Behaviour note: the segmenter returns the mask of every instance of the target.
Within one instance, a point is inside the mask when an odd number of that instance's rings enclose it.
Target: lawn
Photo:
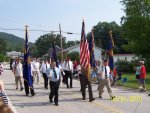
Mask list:
[[[124,73],[122,77],[123,78],[127,78],[128,81],[124,84],[124,87],[135,88],[137,89],[138,87],[137,81],[134,73],[126,74]],[[147,73],[146,78],[146,90],[147,88],[150,92],[150,73]],[[118,82],[117,85],[118,83],[118,85],[122,83]]]

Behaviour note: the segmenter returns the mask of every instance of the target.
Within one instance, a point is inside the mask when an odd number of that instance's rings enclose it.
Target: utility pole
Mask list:
[[[61,47],[61,59],[63,62],[63,47],[62,42],[61,29],[61,24],[59,24],[60,37],[61,41],[60,45]]]

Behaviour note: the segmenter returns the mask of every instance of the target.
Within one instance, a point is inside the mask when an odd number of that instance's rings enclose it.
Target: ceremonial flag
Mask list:
[[[30,56],[28,44],[28,32],[27,27],[26,25],[25,34],[25,44],[24,57],[23,73],[23,77],[26,82],[28,83],[29,87],[31,87],[32,89],[33,85],[31,71],[31,67]]]
[[[114,43],[112,35],[112,31],[110,31],[109,34],[110,35],[107,49],[108,54],[109,58],[109,66],[112,71],[114,67],[113,51]]]
[[[56,54],[55,42],[53,42],[53,49],[52,56],[56,63],[56,67],[60,67],[58,65],[58,62]]]
[[[85,25],[83,20],[82,25],[81,37],[80,46],[80,63],[82,70],[83,71],[87,72],[85,73],[88,77],[89,80],[90,75],[89,77],[90,73],[90,57],[88,44],[87,40],[85,36]]]
[[[94,41],[94,36],[93,31],[92,29],[89,41],[89,45],[90,57],[90,61],[91,67],[95,68],[96,66],[95,58],[94,53],[94,44],[95,46]]]

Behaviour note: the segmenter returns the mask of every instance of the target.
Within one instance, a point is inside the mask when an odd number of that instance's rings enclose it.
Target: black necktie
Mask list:
[[[68,67],[70,71],[70,65],[68,60]]]
[[[53,68],[54,78],[57,79],[57,75],[55,69],[56,68]]]
[[[105,65],[105,76],[107,79],[107,70]]]

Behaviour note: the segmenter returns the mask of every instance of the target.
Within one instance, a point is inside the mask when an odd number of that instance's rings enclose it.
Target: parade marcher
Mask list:
[[[52,104],[53,102],[53,98],[54,96],[54,101],[56,106],[60,105],[58,103],[58,92],[61,79],[61,73],[60,69],[56,67],[56,62],[52,62],[51,65],[48,76],[50,83],[49,81],[50,87],[50,92],[49,99]]]
[[[34,88],[35,87],[29,87],[29,85],[27,81],[25,80],[24,79],[24,84],[26,96],[30,95],[29,94],[29,90],[30,88],[30,92],[33,97],[35,95]],[[34,68],[31,62],[31,74],[32,78],[31,79],[33,84],[33,76]]]
[[[92,89],[91,81],[88,77],[88,74],[87,69],[85,69],[81,68],[81,75],[80,76],[81,84],[82,96],[82,100],[85,100],[86,98],[86,88],[88,85],[89,98],[89,102],[91,102],[95,100],[95,98],[93,98],[93,94]]]
[[[135,75],[136,73],[136,77],[138,84],[139,89],[140,87],[140,70],[141,66],[140,68],[140,63],[139,61],[135,69],[136,71]]]
[[[75,60],[73,64],[73,76],[76,77],[77,73],[78,75],[77,68],[78,64],[76,60]]]
[[[146,90],[145,83],[146,73],[146,69],[144,65],[144,61],[140,61],[140,67],[141,65],[140,72],[140,80],[142,87],[140,90],[140,91],[145,92]]]
[[[39,84],[40,72],[39,67],[40,69],[40,64],[38,60],[39,59],[35,59],[33,62],[33,66],[35,71],[34,71],[33,75],[35,80],[36,77],[37,79],[37,84]]]
[[[23,69],[22,65],[20,61],[20,58],[17,58],[13,66],[13,71],[15,76],[16,88],[17,90],[18,88],[18,81],[20,84],[20,89],[22,92],[23,88],[22,84],[23,76]]]
[[[99,98],[102,98],[102,95],[104,91],[104,86],[106,85],[108,93],[109,93],[110,97],[110,99],[112,99],[116,97],[112,95],[112,92],[110,84],[110,80],[109,75],[110,77],[109,73],[110,75],[110,69],[108,65],[108,61],[105,59],[103,63],[102,70],[99,76],[100,76],[99,89]]]
[[[77,67],[78,77],[80,81],[80,85],[81,87],[80,91],[82,91],[82,82],[81,84],[82,81],[81,80],[83,75],[81,73],[81,67],[79,63]]]
[[[66,78],[66,82],[67,88],[70,88],[68,87],[73,88],[72,85],[73,79],[72,75],[73,67],[72,61],[71,63],[70,58],[66,58],[68,59],[64,62],[64,67],[63,65],[64,69],[64,70]],[[70,77],[70,87],[68,81],[68,80]]]
[[[47,74],[47,68],[50,68],[50,66],[45,59],[44,63],[42,63],[40,70],[43,75],[44,83],[44,88],[47,89],[48,89],[48,78],[46,72]]]

